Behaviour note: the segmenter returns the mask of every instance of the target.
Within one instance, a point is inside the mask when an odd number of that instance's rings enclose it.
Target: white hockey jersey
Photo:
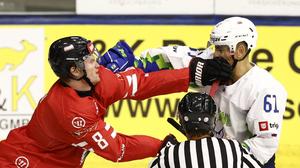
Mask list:
[[[274,155],[278,148],[278,143],[282,125],[283,114],[285,111],[287,96],[287,92],[283,86],[265,70],[253,64],[253,67],[248,72],[232,85],[219,87],[214,99],[219,109],[219,122],[216,128],[217,136],[231,139],[235,139],[243,143],[246,148],[263,164],[265,163]],[[195,56],[205,58],[212,58],[212,51],[208,49],[203,52],[184,46],[169,46],[156,49],[152,49],[148,50],[144,53],[153,54],[162,54],[166,62],[170,62],[173,66],[176,69],[188,66],[191,56]],[[199,91],[208,93],[210,87],[202,87]]]
[[[224,137],[230,139],[235,139],[246,144],[248,148],[261,163],[266,163],[277,150],[282,124],[283,114],[285,110],[287,94],[283,86],[266,71],[255,65],[248,72],[232,85],[226,86],[220,86],[214,97],[214,99],[220,110],[219,117],[219,121],[224,125]]]

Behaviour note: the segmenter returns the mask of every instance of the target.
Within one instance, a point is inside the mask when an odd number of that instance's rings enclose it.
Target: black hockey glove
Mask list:
[[[162,142],[160,149],[164,148],[165,146],[169,147],[175,145],[179,143],[176,138],[173,134],[170,134],[166,136]]]
[[[232,71],[232,67],[224,58],[218,57],[211,59],[204,59],[197,57],[196,57],[191,60],[189,65],[191,82],[195,83],[196,85],[201,86],[212,85],[212,83],[216,80],[221,81],[219,82],[224,83],[227,81],[231,79]]]

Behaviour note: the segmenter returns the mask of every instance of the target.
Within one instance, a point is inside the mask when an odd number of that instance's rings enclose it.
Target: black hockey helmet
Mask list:
[[[183,97],[179,103],[178,110],[179,114],[179,120],[181,125],[186,133],[191,134],[196,134],[200,132],[212,132],[215,126],[216,112],[216,106],[214,101],[211,96],[205,93],[197,93],[189,92]]]
[[[68,36],[70,37],[65,37],[57,40],[52,43],[49,49],[49,53],[48,60],[52,69],[58,77],[65,79],[71,78],[74,79],[70,72],[69,72],[71,67],[74,66],[83,70],[84,70],[84,65],[83,63],[85,59],[89,56],[99,57],[99,54],[97,50],[94,46],[92,42],[82,37],[78,36]]]

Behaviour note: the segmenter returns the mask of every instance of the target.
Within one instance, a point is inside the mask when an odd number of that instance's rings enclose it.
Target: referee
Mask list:
[[[253,168],[262,167],[262,164],[250,153],[245,150],[238,141],[223,139],[212,137],[216,118],[216,106],[213,99],[209,95],[200,93],[190,93],[192,92],[186,94],[180,102],[178,108],[180,125],[181,125],[188,140],[180,143],[162,148],[158,155],[149,165],[150,168],[243,168]]]

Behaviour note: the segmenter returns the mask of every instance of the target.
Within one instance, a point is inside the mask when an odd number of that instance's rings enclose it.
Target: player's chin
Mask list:
[[[100,78],[98,74],[96,74],[95,78],[98,83],[100,80]]]
[[[97,78],[93,78],[93,80],[91,80],[92,84],[96,85],[99,81],[100,83],[100,78],[98,76]]]
[[[94,74],[87,75],[88,79],[92,82],[91,83],[95,84],[99,82],[100,81],[100,77],[99,77],[98,73],[92,73]]]

